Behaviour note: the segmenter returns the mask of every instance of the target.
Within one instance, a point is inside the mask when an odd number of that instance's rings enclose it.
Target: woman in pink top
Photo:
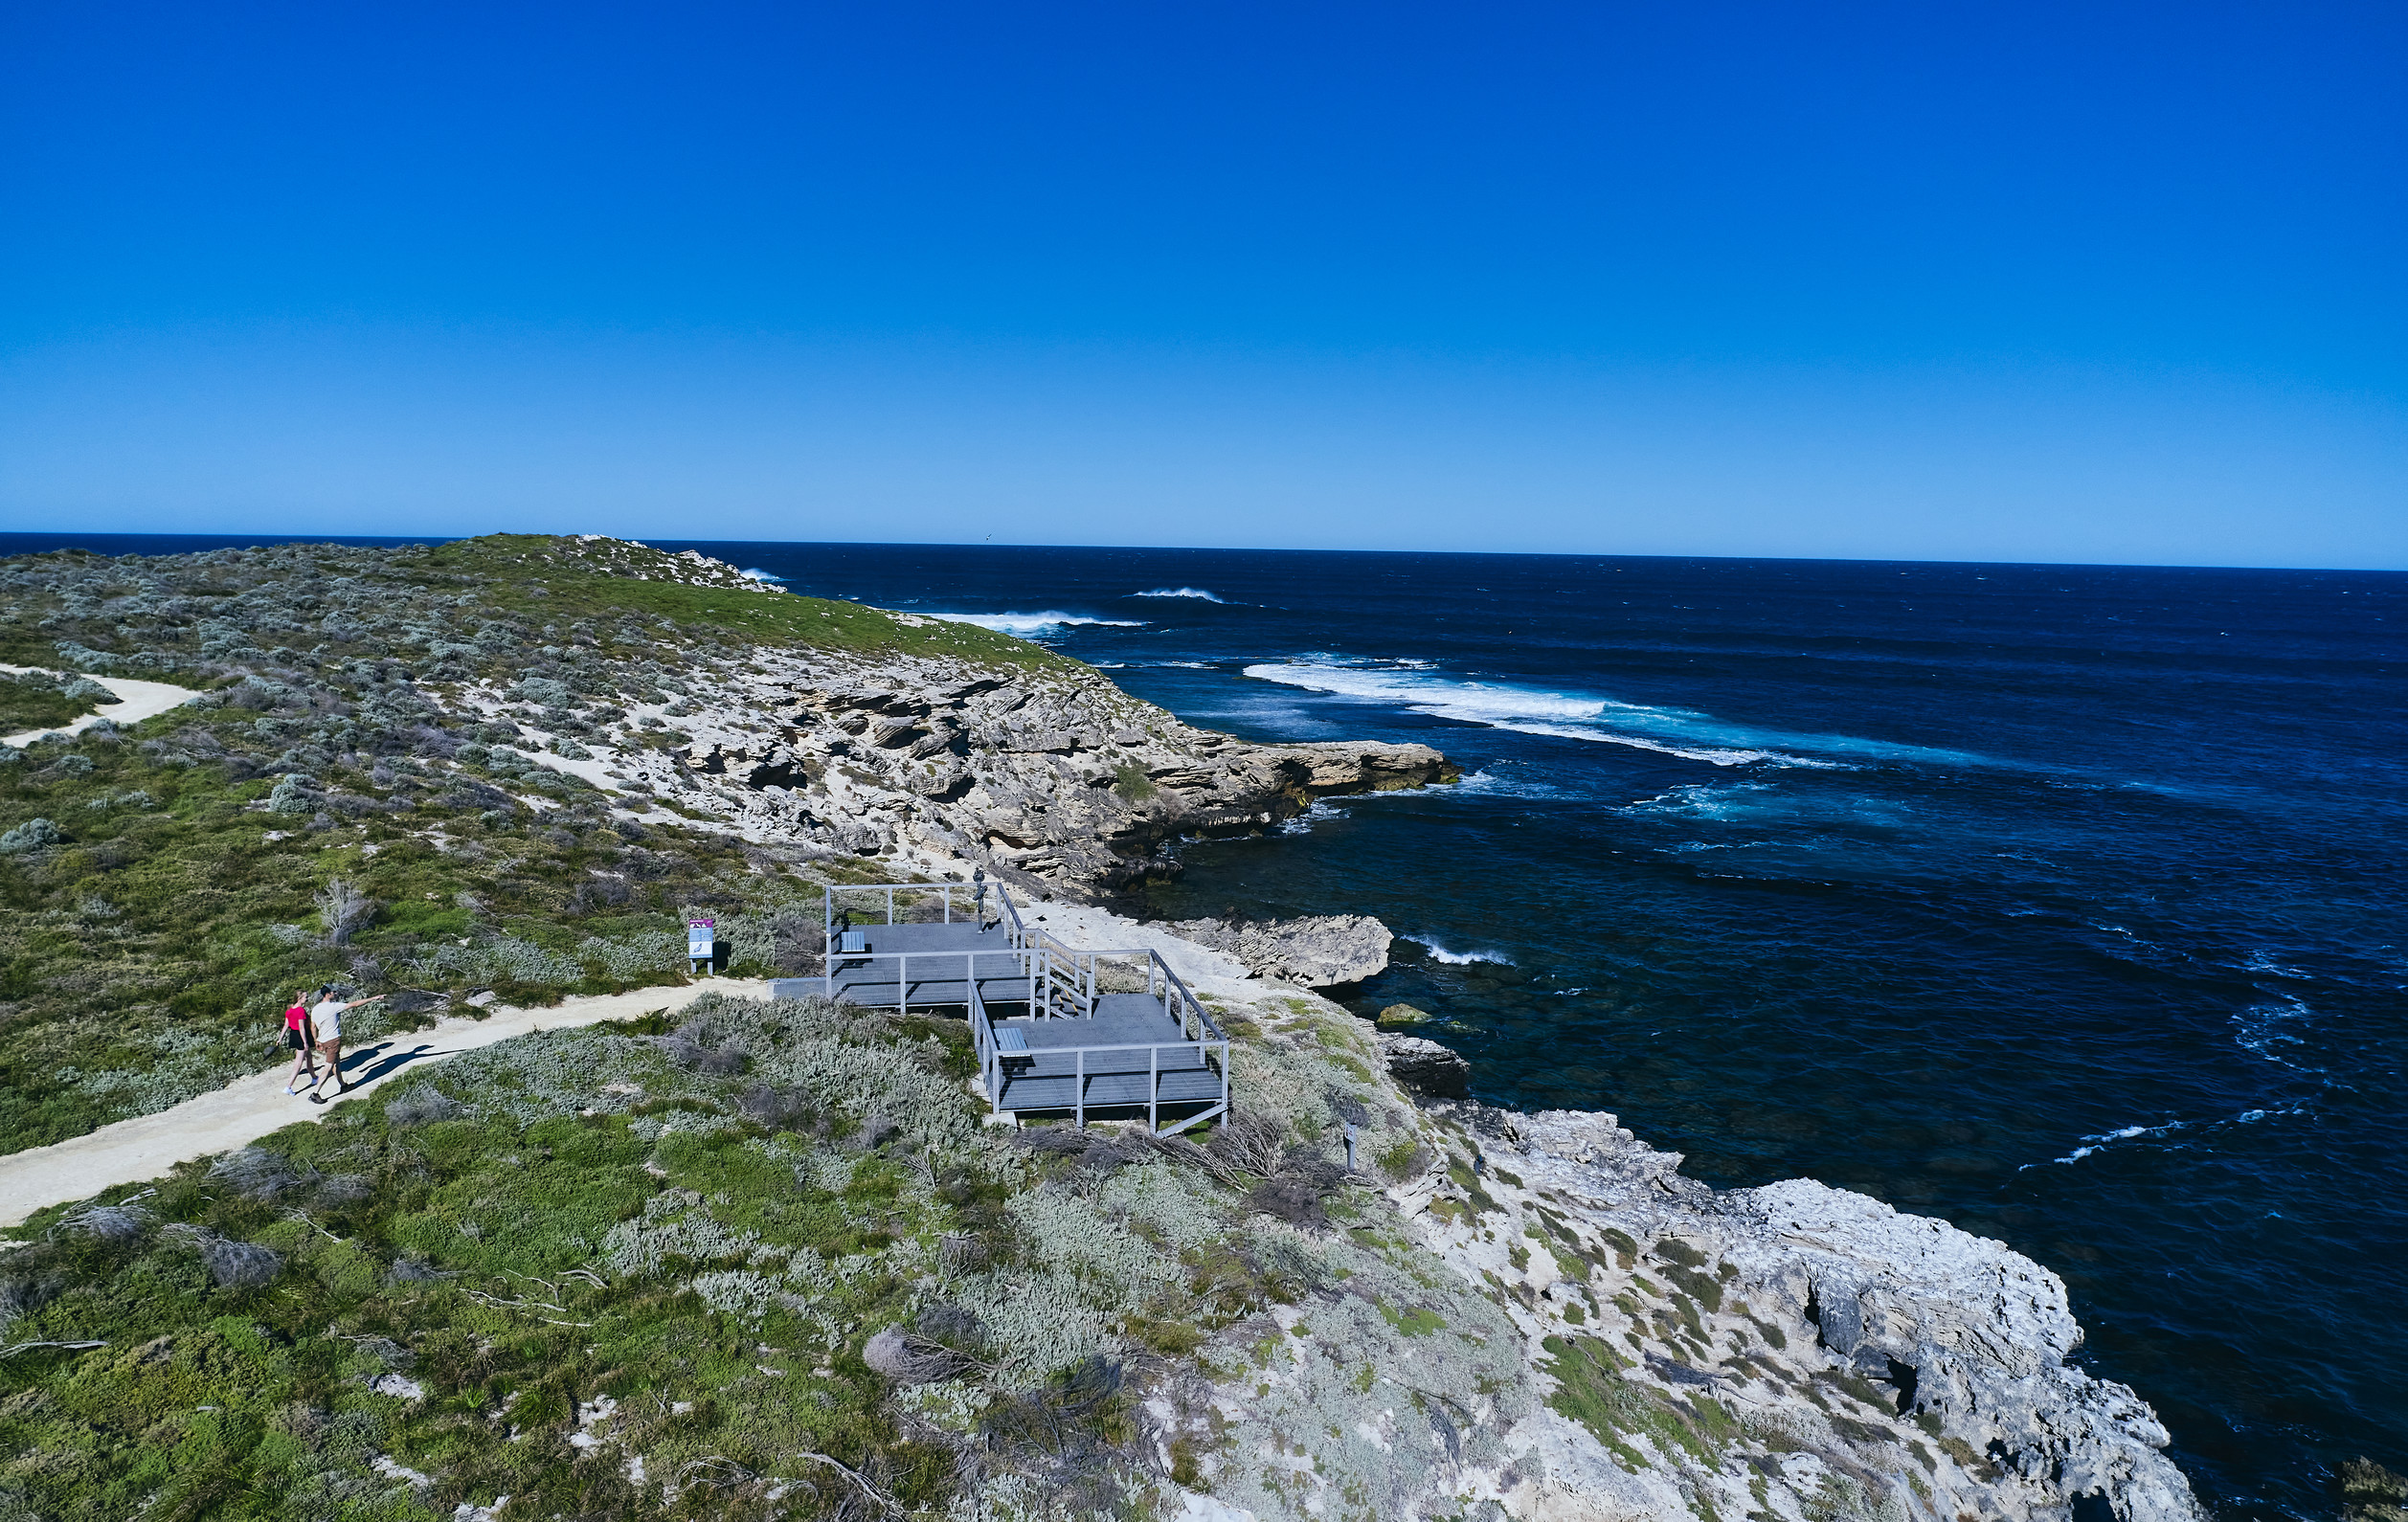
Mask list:
[[[288,1096],[305,1087],[315,1087],[319,1081],[314,1051],[316,1041],[310,1022],[307,1005],[309,991],[304,990],[297,993],[291,1005],[284,1013],[284,1044],[296,1052],[293,1074],[287,1086]],[[304,1072],[308,1078],[305,1085],[302,1082]]]

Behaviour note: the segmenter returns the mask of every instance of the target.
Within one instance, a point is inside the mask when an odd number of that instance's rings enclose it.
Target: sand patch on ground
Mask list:
[[[0,737],[0,744],[20,749],[48,734],[74,735],[104,720],[124,727],[169,711],[203,695],[197,691],[168,683],[113,677],[93,678],[122,698],[120,703],[101,705],[96,711],[56,728],[38,728]],[[79,675],[0,663],[0,671],[11,674]]]

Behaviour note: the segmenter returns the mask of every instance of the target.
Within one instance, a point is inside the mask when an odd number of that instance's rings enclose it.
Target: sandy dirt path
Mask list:
[[[53,733],[75,734],[105,719],[123,727],[167,712],[202,695],[197,691],[167,683],[110,677],[94,678],[121,698],[122,702],[101,705],[96,711],[56,728],[29,730],[0,738],[0,744],[21,749],[44,735]],[[0,672],[23,675],[44,669],[0,664]]]
[[[330,1108],[283,1092],[292,1068],[289,1061],[160,1112],[114,1123],[82,1136],[0,1157],[0,1229],[12,1227],[45,1206],[84,1198],[111,1186],[159,1177],[176,1164],[242,1147],[290,1124],[323,1117]],[[484,1019],[446,1018],[428,1030],[381,1037],[345,1052],[344,1066],[352,1096],[365,1093],[394,1078],[416,1072],[446,1057],[536,1031],[578,1027],[683,1006],[706,992],[769,997],[767,981],[716,977],[687,987],[643,989],[619,995],[572,997],[547,1009],[498,1008]]]

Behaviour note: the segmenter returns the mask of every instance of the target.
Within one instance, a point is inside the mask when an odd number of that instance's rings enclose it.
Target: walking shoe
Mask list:
[[[306,1096],[311,1103],[322,1105],[326,1103],[324,1095],[313,1090]]]

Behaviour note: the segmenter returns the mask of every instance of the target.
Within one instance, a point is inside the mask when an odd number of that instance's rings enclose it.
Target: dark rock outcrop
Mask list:
[[[1468,1094],[1469,1062],[1447,1046],[1423,1038],[1383,1032],[1378,1035],[1379,1048],[1391,1076],[1406,1087],[1432,1097],[1462,1098]]]

